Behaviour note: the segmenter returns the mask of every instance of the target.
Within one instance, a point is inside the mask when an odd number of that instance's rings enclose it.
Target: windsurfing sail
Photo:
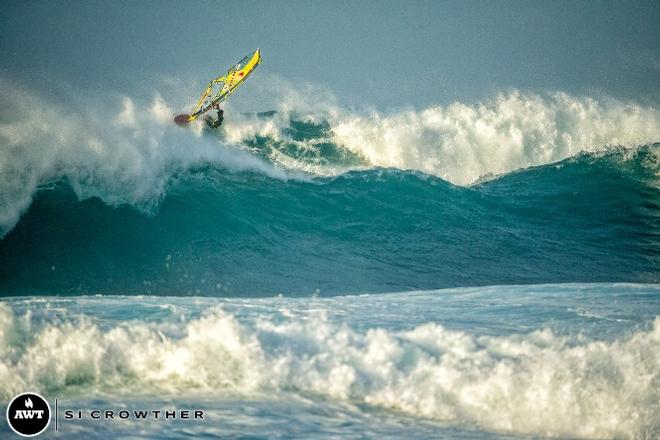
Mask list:
[[[190,115],[179,115],[175,118],[175,122],[179,124],[185,124],[193,121],[199,116],[211,109],[213,105],[221,103],[229,97],[245,80],[262,61],[259,49],[257,50],[249,54],[235,64],[224,74],[211,81],[198,101],[193,111]]]

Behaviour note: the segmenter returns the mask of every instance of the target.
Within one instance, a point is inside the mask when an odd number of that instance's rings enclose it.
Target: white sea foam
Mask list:
[[[634,146],[660,140],[660,114],[655,109],[608,99],[577,98],[561,93],[543,96],[511,92],[477,105],[458,104],[386,113],[351,110],[338,106],[328,92],[318,93],[311,85],[298,90],[281,81],[275,115],[266,118],[231,112],[231,123],[225,124],[223,141],[201,134],[201,124],[194,124],[190,131],[172,125],[173,107],[157,94],[147,101],[108,95],[90,108],[87,102],[72,98],[68,104],[57,104],[26,91],[6,80],[0,80],[0,102],[5,110],[0,117],[0,232],[10,230],[31,202],[35,187],[49,180],[64,177],[70,181],[80,196],[98,195],[109,203],[127,203],[146,208],[159,202],[172,172],[202,161],[218,162],[233,170],[255,170],[277,178],[287,178],[294,170],[319,175],[336,175],[350,168],[378,166],[420,170],[458,184],[470,184],[483,175],[503,173],[524,167],[556,161],[583,151],[598,151],[608,145]],[[264,136],[274,143],[289,143],[305,153],[299,157],[279,148],[272,148],[270,165],[246,151],[245,141]],[[317,139],[293,140],[289,132],[291,118],[329,123],[329,130]],[[364,162],[336,163],[324,159],[307,161],[322,143],[331,143]]]
[[[328,318],[322,309],[297,318],[275,319],[264,315],[256,321],[244,322],[217,307],[202,317],[180,323],[176,332],[172,323],[159,325],[130,321],[105,330],[92,323],[71,321],[39,327],[33,323],[29,314],[17,315],[5,304],[0,304],[0,395],[7,397],[29,388],[46,392],[90,393],[95,391],[205,393],[221,398],[230,395],[251,396],[284,392],[311,394],[333,400],[359,402],[460,425],[470,425],[494,432],[589,438],[654,438],[660,428],[660,317],[648,328],[610,342],[560,337],[549,330],[506,336],[486,336],[451,330],[432,322],[400,333],[383,328],[357,330]]]
[[[302,150],[314,150],[319,143],[330,142],[364,159],[364,165],[418,170],[460,185],[469,185],[484,176],[502,174],[522,168],[555,162],[583,152],[599,152],[614,146],[634,147],[660,141],[660,112],[655,108],[609,98],[577,97],[560,92],[540,94],[526,93],[516,90],[500,94],[477,103],[466,104],[458,102],[445,106],[432,106],[421,110],[411,109],[388,111],[350,109],[340,106],[327,90],[318,90],[308,85],[302,90],[296,90],[280,79],[277,83],[278,97],[274,102],[277,113],[271,118],[233,116],[232,123],[225,128],[228,136],[235,144],[258,135],[295,146]],[[342,164],[315,164],[275,149],[270,159],[286,168],[300,169],[319,175],[335,175],[348,169]],[[319,139],[293,140],[286,132],[291,118],[318,123],[329,122],[329,132]]]
[[[660,141],[660,113],[655,109],[609,99],[578,98],[561,93],[545,96],[526,94],[515,91],[475,105],[455,103],[445,107],[437,106],[418,111],[410,110],[385,115],[375,111],[363,115],[338,112],[331,123],[334,142],[365,157],[371,165],[420,170],[457,184],[470,184],[486,174],[501,174],[522,168],[555,162],[583,151],[594,152],[611,145],[633,146]]]

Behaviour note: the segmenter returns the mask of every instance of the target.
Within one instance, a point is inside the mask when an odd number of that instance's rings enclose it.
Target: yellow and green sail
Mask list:
[[[194,120],[200,115],[206,112],[213,107],[213,105],[221,103],[235,91],[261,62],[261,57],[259,49],[249,54],[242,59],[230,68],[226,73],[211,81],[197,103],[193,111],[188,117],[188,123]]]
[[[257,49],[232,66],[224,75],[218,77],[209,83],[194,109],[192,114],[177,115],[173,120],[179,125],[186,125],[196,119],[200,115],[205,113],[211,109],[214,105],[222,102],[238,88],[261,62],[261,52]]]

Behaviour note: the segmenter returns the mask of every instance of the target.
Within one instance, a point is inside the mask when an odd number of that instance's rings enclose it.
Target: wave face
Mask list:
[[[440,179],[416,172],[382,169],[349,172],[334,178],[317,178],[310,181],[274,179],[259,173],[233,172],[209,163],[174,175],[166,186],[166,196],[155,210],[148,215],[127,205],[109,206],[97,197],[80,200],[71,185],[62,181],[40,189],[26,215],[0,243],[0,288],[4,294],[98,293],[252,295],[370,292],[431,288],[473,284],[590,281],[658,282],[659,255],[658,244],[659,218],[657,192],[658,146],[616,151],[600,154],[586,154],[554,164],[521,171],[469,187],[454,186]]]
[[[242,299],[151,297],[86,297],[13,299],[0,305],[0,397],[5,399],[24,389],[37,390],[50,398],[60,396],[60,409],[74,400],[93,396],[79,405],[83,408],[135,405],[135,396],[171,396],[176,402],[203,401],[198,406],[226,415],[220,424],[189,424],[177,439],[221,426],[223,436],[234,430],[243,435],[282,431],[283,421],[301,437],[327,438],[332,426],[345,437],[358,437],[382,424],[401,424],[390,437],[427,438],[431,436],[469,438],[499,438],[501,434],[566,438],[656,438],[659,431],[660,327],[658,285],[548,285],[542,286],[474,288],[426,292],[305,299],[286,298]],[[87,426],[62,420],[60,430],[88,438],[87,430],[100,430],[99,437],[116,437],[123,424],[106,423]],[[441,425],[427,432],[421,430],[428,421],[496,434],[491,436],[445,432]],[[264,402],[256,421],[249,422],[256,402]],[[402,423],[402,415],[416,418]],[[278,413],[277,407],[294,409]]]
[[[119,96],[107,100],[92,112],[72,97],[67,104],[42,105],[44,101],[3,80],[2,107],[16,110],[2,116],[0,132],[0,295],[81,293],[251,295],[369,292],[480,284],[585,281],[658,282],[658,194],[660,118],[656,110],[610,100],[571,97],[564,94],[541,96],[513,92],[476,106],[463,104],[386,114],[317,104],[298,94],[281,99],[278,110],[254,115],[228,111],[225,126],[219,135],[205,133],[200,123],[185,131],[171,124],[173,109],[160,95],[146,102]]]

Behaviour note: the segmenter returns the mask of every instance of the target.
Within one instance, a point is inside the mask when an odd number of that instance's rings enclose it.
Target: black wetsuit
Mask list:
[[[222,125],[224,118],[223,113],[224,115],[224,111],[222,109],[218,109],[217,112],[217,120],[214,120],[210,117],[205,119],[206,122],[209,127],[213,129],[220,127]]]

